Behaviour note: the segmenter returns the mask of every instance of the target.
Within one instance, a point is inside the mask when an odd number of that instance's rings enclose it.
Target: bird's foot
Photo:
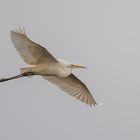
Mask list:
[[[2,78],[1,77],[0,82],[2,82],[6,81],[6,78]]]

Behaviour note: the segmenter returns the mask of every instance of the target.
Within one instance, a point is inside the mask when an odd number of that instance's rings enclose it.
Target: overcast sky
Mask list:
[[[0,0],[0,77],[9,77],[20,73],[19,69],[27,66],[17,53],[10,40],[10,31],[20,27],[25,27],[27,33],[30,38],[45,47],[57,58],[61,58],[84,65],[89,68],[85,70],[75,70],[73,71],[80,79],[86,83],[98,103],[105,103],[101,106],[91,108],[68,95],[40,77],[26,78],[0,83],[0,139],[3,140],[88,140],[140,140],[140,7],[140,2],[136,0],[51,0]]]

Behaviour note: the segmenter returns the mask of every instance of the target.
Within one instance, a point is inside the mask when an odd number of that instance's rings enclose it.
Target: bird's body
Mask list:
[[[71,74],[72,73],[72,69],[65,67],[64,63],[63,63],[60,61],[52,63],[47,63],[47,64],[44,62],[40,64],[31,66],[31,67],[26,68],[22,68],[21,71],[21,73],[28,72],[32,72],[36,74],[36,75],[49,76],[57,76],[61,78],[65,78]]]
[[[61,60],[57,59],[48,52],[45,48],[29,39],[24,30],[19,29],[19,32],[18,30],[14,31],[11,31],[11,39],[16,49],[19,53],[23,60],[31,66],[26,68],[21,68],[21,74],[19,75],[8,78],[0,79],[0,82],[2,82],[18,78],[36,75],[40,75],[41,76],[45,79],[54,84],[61,89],[79,100],[89,105],[97,105],[96,101],[95,100],[86,86],[86,85],[73,74],[72,75],[72,70],[75,68],[85,68],[85,67],[71,63],[66,62],[65,60]]]

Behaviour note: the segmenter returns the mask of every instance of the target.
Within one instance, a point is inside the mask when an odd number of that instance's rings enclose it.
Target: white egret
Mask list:
[[[11,31],[11,39],[16,49],[19,53],[20,55],[26,63],[32,65],[29,67],[25,68],[21,68],[21,74],[8,78],[6,78],[0,79],[0,82],[8,81],[9,80],[18,78],[31,76],[35,75],[39,75],[43,77],[45,79],[54,84],[64,91],[70,95],[91,106],[93,105],[97,105],[97,103],[84,83],[77,78],[73,73],[72,75],[72,69],[77,68],[85,68],[84,66],[78,65],[71,63],[65,62],[67,61],[57,59],[48,52],[45,48],[29,39],[24,30],[19,29],[15,31]]]

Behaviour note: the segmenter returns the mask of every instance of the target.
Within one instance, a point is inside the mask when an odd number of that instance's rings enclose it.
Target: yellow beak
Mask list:
[[[73,64],[74,68],[82,68],[86,69],[87,68],[78,64],[74,64],[74,66]]]

